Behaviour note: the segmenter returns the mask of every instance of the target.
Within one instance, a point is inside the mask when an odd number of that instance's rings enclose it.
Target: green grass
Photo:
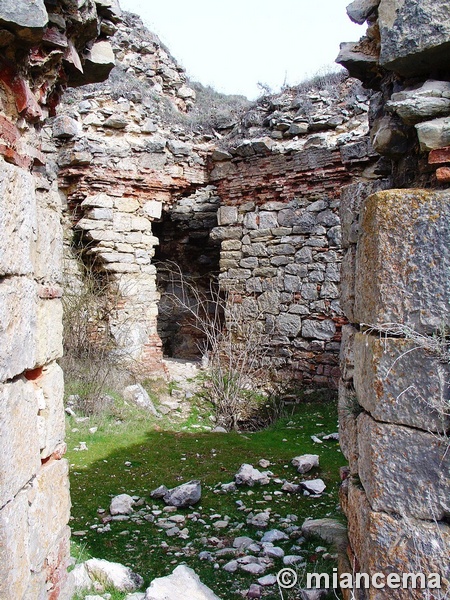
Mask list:
[[[144,577],[146,587],[153,578],[169,574],[178,563],[185,562],[198,573],[202,581],[224,600],[238,598],[237,591],[248,587],[256,578],[241,572],[231,574],[214,567],[214,562],[199,561],[199,550],[215,550],[204,538],[223,538],[227,547],[237,535],[249,535],[258,541],[257,529],[245,523],[247,513],[238,510],[236,501],[241,500],[256,513],[271,507],[273,519],[268,528],[281,528],[279,520],[290,514],[297,514],[299,526],[305,518],[339,517],[338,500],[339,467],[345,463],[336,441],[326,441],[322,444],[313,443],[309,436],[337,431],[336,402],[321,402],[313,395],[296,407],[295,412],[264,431],[241,434],[236,433],[222,434],[183,431],[187,421],[172,425],[166,420],[151,419],[137,410],[125,407],[121,420],[114,417],[91,417],[88,422],[78,423],[68,418],[68,458],[71,464],[72,531],[86,533],[73,539],[75,546],[83,550],[83,559],[88,555],[119,562],[131,567]],[[202,483],[202,500],[195,508],[210,528],[198,522],[186,521],[189,532],[189,539],[170,538],[154,524],[141,518],[137,521],[111,522],[111,532],[98,533],[90,527],[100,523],[99,508],[108,509],[112,497],[121,493],[143,497],[150,513],[153,507],[163,510],[164,504],[149,497],[149,492],[161,484],[172,487],[191,479],[200,479]],[[268,468],[279,478],[298,483],[303,478],[321,478],[327,483],[327,491],[319,498],[314,499],[299,495],[275,495],[281,484],[244,488],[230,494],[217,494],[213,491],[218,484],[232,481],[241,464],[247,462],[258,468],[258,461],[264,457],[273,464]],[[303,453],[319,453],[321,466],[305,476],[298,475],[290,463],[292,458]],[[302,542],[300,552],[312,568],[321,558],[314,548],[326,545],[318,539]],[[223,530],[214,530],[210,516],[214,513],[229,516],[231,525]],[[197,407],[187,419],[190,429],[201,412]],[[291,549],[295,541],[279,543],[287,554],[296,554]],[[328,559],[320,570],[331,572],[335,564]],[[87,443],[88,451],[74,451],[81,440]],[[280,559],[267,573],[276,573],[283,566]],[[279,592],[271,588],[266,597],[280,598]],[[192,510],[178,509],[177,514],[190,514]],[[96,433],[90,434],[88,428],[98,426]],[[226,558],[218,561],[221,565],[232,559]],[[178,431],[166,430],[170,426]],[[264,499],[269,494],[272,500]]]

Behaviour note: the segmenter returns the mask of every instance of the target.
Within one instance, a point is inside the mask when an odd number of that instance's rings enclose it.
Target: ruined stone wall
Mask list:
[[[348,521],[349,542],[348,561],[340,566],[343,572],[385,573],[440,573],[442,590],[387,589],[353,590],[355,599],[445,598],[448,593],[450,554],[449,499],[450,495],[449,414],[450,410],[448,337],[449,295],[449,230],[450,192],[448,184],[450,93],[450,71],[447,56],[450,39],[448,4],[441,2],[422,2],[389,0],[355,1],[346,9],[353,20],[370,24],[365,38],[357,44],[344,44],[338,60],[376,89],[369,112],[372,144],[384,158],[385,178],[368,183],[354,183],[344,188],[341,200],[342,239],[344,250],[341,305],[350,323],[343,328],[339,401],[341,447],[349,463],[349,475],[341,489],[341,502]]]
[[[221,242],[220,269],[220,285],[228,294],[228,308],[232,314],[239,310],[244,319],[258,323],[267,335],[268,348],[261,360],[274,379],[305,385],[336,387],[339,376],[338,362],[342,325],[347,322],[341,310],[339,297],[340,267],[342,257],[339,206],[340,189],[356,177],[363,178],[372,173],[374,162],[379,158],[372,148],[366,133],[367,96],[360,94],[356,107],[349,102],[351,94],[345,93],[331,100],[327,91],[303,93],[301,101],[290,100],[282,114],[273,110],[265,120],[269,127],[270,137],[251,139],[232,145],[227,152],[213,152],[210,179],[216,185],[221,204],[218,214],[218,227],[213,230],[212,237]],[[298,106],[309,102],[310,106],[307,116]]]
[[[61,204],[54,170],[41,148],[40,132],[43,122],[52,113],[64,86],[75,77],[80,82],[106,76],[111,67],[104,58],[112,54],[105,40],[96,41],[102,19],[114,18],[112,3],[85,1],[79,10],[70,2],[53,2],[48,10],[43,1],[28,2],[15,0],[3,2],[0,8],[0,186],[2,202],[0,221],[0,421],[1,456],[0,467],[0,597],[5,600],[70,598],[67,576],[70,531],[68,525],[70,507],[68,465],[65,459],[63,393],[63,374],[57,363],[62,351],[61,266],[62,251]]]
[[[49,149],[58,165],[59,187],[67,202],[65,213],[67,233],[66,258],[77,257],[95,278],[99,278],[111,297],[110,310],[104,325],[116,349],[115,355],[139,375],[160,375],[164,373],[162,345],[157,326],[159,292],[156,279],[155,252],[160,240],[152,232],[153,223],[160,222],[178,199],[189,195],[206,183],[206,159],[207,141],[185,133],[183,114],[195,99],[195,91],[187,86],[185,73],[154,34],[146,30],[137,15],[124,14],[122,22],[116,24],[112,44],[117,63],[109,80],[101,85],[86,87],[82,94],[74,89],[67,97],[58,115],[49,122],[44,133]]]

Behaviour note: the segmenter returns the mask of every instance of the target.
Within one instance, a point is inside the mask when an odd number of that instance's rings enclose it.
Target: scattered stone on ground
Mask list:
[[[135,502],[133,498],[127,494],[121,494],[116,496],[111,500],[110,509],[110,514],[114,516],[115,515],[131,515],[134,511],[133,506]]]
[[[123,391],[123,397],[125,401],[129,402],[147,410],[155,416],[158,416],[158,413],[155,407],[146,390],[139,384],[135,384],[126,387]]]
[[[322,479],[316,479],[312,480],[304,481],[300,483],[300,487],[307,491],[309,493],[315,495],[319,495],[323,493],[326,488],[326,485]]]
[[[317,535],[325,541],[334,544],[338,549],[347,543],[347,528],[342,523],[330,518],[324,518],[322,519],[307,519],[303,524],[301,528],[303,535],[306,537],[310,535]]]
[[[199,502],[201,498],[201,483],[197,480],[192,480],[169,490],[167,494],[162,498],[167,505],[181,508],[191,506]]]
[[[291,462],[294,467],[296,467],[298,472],[302,474],[309,472],[313,467],[319,467],[319,456],[312,454],[307,454],[295,457],[294,457]]]
[[[236,484],[241,485],[246,485],[253,486],[256,484],[266,485],[270,483],[269,474],[267,471],[262,472],[254,468],[251,464],[243,463],[238,472],[235,476],[235,480]]]
[[[97,581],[106,587],[112,587],[122,592],[133,592],[140,588],[144,581],[142,577],[134,572],[129,568],[119,563],[106,561],[108,560],[92,558],[88,560],[84,563],[86,571],[89,577],[93,582]]]
[[[196,572],[184,565],[179,565],[174,570],[171,575],[153,580],[146,592],[144,600],[180,600],[180,592],[182,589],[183,597],[190,600],[221,600],[210,589],[201,582]]]

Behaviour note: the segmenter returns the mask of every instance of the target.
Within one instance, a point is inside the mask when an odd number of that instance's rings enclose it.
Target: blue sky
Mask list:
[[[139,14],[148,28],[157,34],[187,71],[190,77],[223,92],[244,94],[253,99],[259,94],[258,81],[276,90],[284,83],[295,84],[322,69],[332,67],[339,50],[339,43],[343,41],[357,41],[364,33],[364,28],[354,24],[348,19],[345,9],[350,0],[220,0],[155,0],[148,2],[144,0],[119,0],[122,9]]]

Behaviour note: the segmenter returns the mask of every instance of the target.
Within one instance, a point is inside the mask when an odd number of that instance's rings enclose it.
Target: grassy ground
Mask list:
[[[158,420],[129,407],[123,407],[119,417],[92,417],[81,423],[70,417],[67,424],[68,457],[71,467],[73,553],[82,560],[90,556],[121,562],[143,576],[146,587],[153,578],[169,574],[177,564],[184,562],[198,573],[202,581],[224,600],[241,597],[238,591],[245,591],[258,578],[242,572],[227,573],[221,567],[233,557],[226,557],[211,562],[199,560],[198,553],[203,550],[215,551],[218,537],[227,548],[237,535],[248,535],[257,541],[259,536],[255,527],[246,524],[247,511],[238,509],[237,501],[242,501],[246,508],[258,512],[272,508],[269,528],[284,529],[286,515],[297,515],[300,526],[306,518],[341,517],[338,510],[338,469],[345,462],[336,441],[313,442],[310,436],[337,432],[336,402],[325,402],[315,393],[302,400],[295,410],[264,431],[241,434],[235,433],[221,434],[199,431],[208,420],[208,413],[197,407],[192,415],[172,423],[168,419]],[[164,530],[143,518],[143,513],[150,515],[152,510],[163,510],[164,504],[149,497],[150,491],[162,484],[170,488],[192,479],[200,479],[202,483],[202,500],[194,509],[201,517],[197,520],[187,519],[188,538],[168,537]],[[216,494],[217,484],[232,481],[241,464],[247,462],[257,467],[260,458],[271,461],[270,469],[277,478],[297,483],[302,479],[322,478],[328,487],[320,499],[280,492],[282,484],[271,481],[269,485],[250,488],[242,486],[236,493]],[[101,525],[102,514],[99,509],[108,509],[112,496],[124,493],[143,498],[142,513],[132,520],[110,523],[111,531],[98,533],[94,527]],[[301,554],[309,565],[303,571],[316,571],[320,562],[320,572],[331,571],[336,564],[331,558],[323,559],[323,550],[316,551],[317,546],[327,546],[321,540],[313,539],[298,543],[293,539],[278,544],[289,554]],[[321,467],[304,476],[299,476],[290,462],[293,457],[305,453],[319,454]],[[218,515],[229,517],[229,526],[218,531],[214,526]],[[266,598],[281,598],[276,586],[266,590]],[[267,573],[276,574],[283,565],[280,558]],[[80,442],[85,442],[89,450],[77,451]],[[189,515],[193,510],[179,509],[176,514]],[[92,427],[99,427],[95,433],[88,432]]]

